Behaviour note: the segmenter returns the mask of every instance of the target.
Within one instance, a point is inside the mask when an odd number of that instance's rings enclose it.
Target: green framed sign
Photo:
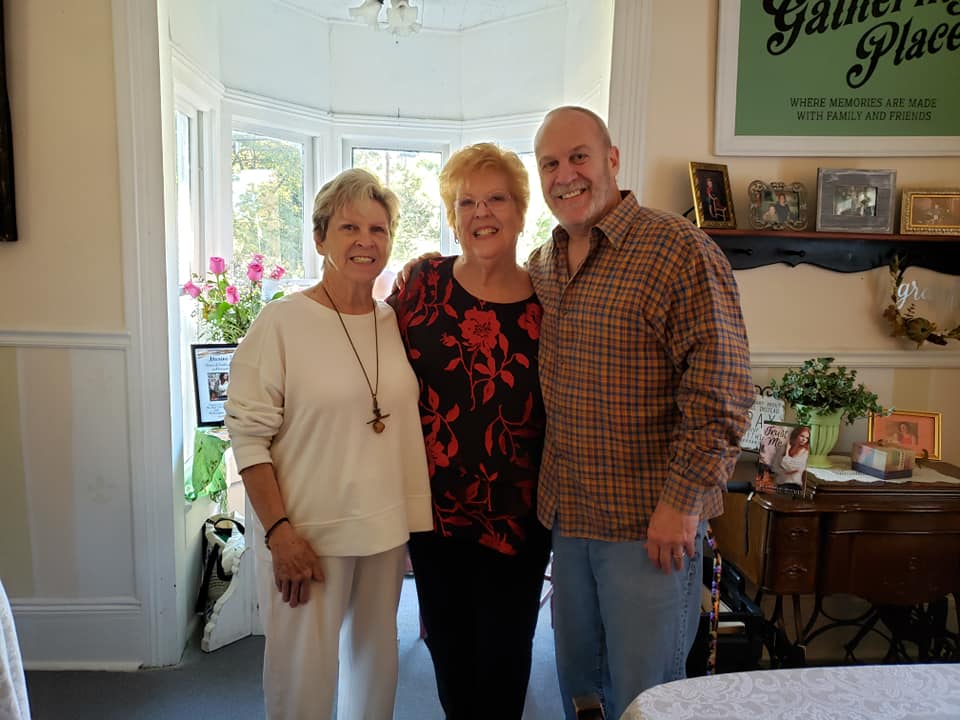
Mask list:
[[[715,154],[720,155],[820,155],[833,156],[960,155],[960,0],[721,0],[718,39]]]

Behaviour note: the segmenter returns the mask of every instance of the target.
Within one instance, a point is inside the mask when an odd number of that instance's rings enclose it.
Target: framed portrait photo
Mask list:
[[[941,189],[937,190],[920,190],[904,191],[902,195],[902,203],[900,232],[904,234],[935,234],[960,235],[960,189]]]
[[[689,173],[697,224],[700,228],[736,228],[736,223],[728,173],[726,165],[690,162]]]
[[[759,180],[755,180],[748,185],[749,215],[749,223],[752,228],[774,230],[804,230],[807,226],[807,194],[803,184],[795,182],[789,183],[774,181],[769,183]]]
[[[894,227],[896,170],[829,169],[818,168],[818,208],[816,224],[816,231],[871,233],[893,233]]]
[[[215,427],[223,425],[230,375],[230,364],[237,345],[225,343],[191,344],[192,367],[195,393],[197,427]]]
[[[870,415],[868,430],[868,441],[916,451],[921,456],[925,451],[929,459],[938,461],[941,457],[941,413],[902,410],[885,416]]]

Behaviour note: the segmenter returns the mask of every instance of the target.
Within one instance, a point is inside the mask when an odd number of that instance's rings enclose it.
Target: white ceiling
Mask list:
[[[419,19],[425,29],[439,29],[451,31],[464,30],[494,22],[566,5],[566,0],[409,0],[411,6],[420,8]],[[348,8],[361,6],[363,0],[281,0],[286,4],[292,5],[323,18],[337,20],[351,20]],[[385,12],[380,19],[385,20]]]

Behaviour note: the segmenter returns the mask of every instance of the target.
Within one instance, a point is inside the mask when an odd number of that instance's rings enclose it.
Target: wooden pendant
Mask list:
[[[384,420],[390,416],[389,414],[384,414],[380,409],[375,395],[373,401],[373,408],[374,418],[366,423],[372,426],[373,431],[378,434],[382,433],[385,428]]]

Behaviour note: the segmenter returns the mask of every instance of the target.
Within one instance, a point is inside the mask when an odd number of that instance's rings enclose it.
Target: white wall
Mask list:
[[[220,21],[219,3],[208,0],[165,0],[169,20],[167,29],[170,40],[174,41],[183,53],[213,78],[220,78]]]
[[[565,25],[564,41],[565,47],[563,72],[561,77],[563,85],[563,95],[569,103],[585,106],[606,117],[609,100],[611,69],[611,44],[614,16],[614,3],[603,3],[590,0],[570,0]]]
[[[509,21],[501,21],[463,33],[461,52],[462,77],[458,79],[462,94],[461,117],[466,120],[526,113],[543,113],[558,102],[565,101],[564,84],[565,56],[569,49],[565,43],[566,9],[559,7]]]
[[[170,12],[185,15],[172,24],[174,42],[228,88],[338,114],[465,121],[542,112],[561,102],[586,102],[604,112],[608,86],[613,0],[568,0],[568,4],[509,20],[492,23],[462,32],[426,30],[401,38],[384,31],[374,31],[359,22],[329,21],[288,5],[258,0],[221,0],[219,16],[219,67],[193,51],[197,35],[186,31],[198,14],[183,0],[176,0]],[[209,56],[210,42],[202,50]]]

